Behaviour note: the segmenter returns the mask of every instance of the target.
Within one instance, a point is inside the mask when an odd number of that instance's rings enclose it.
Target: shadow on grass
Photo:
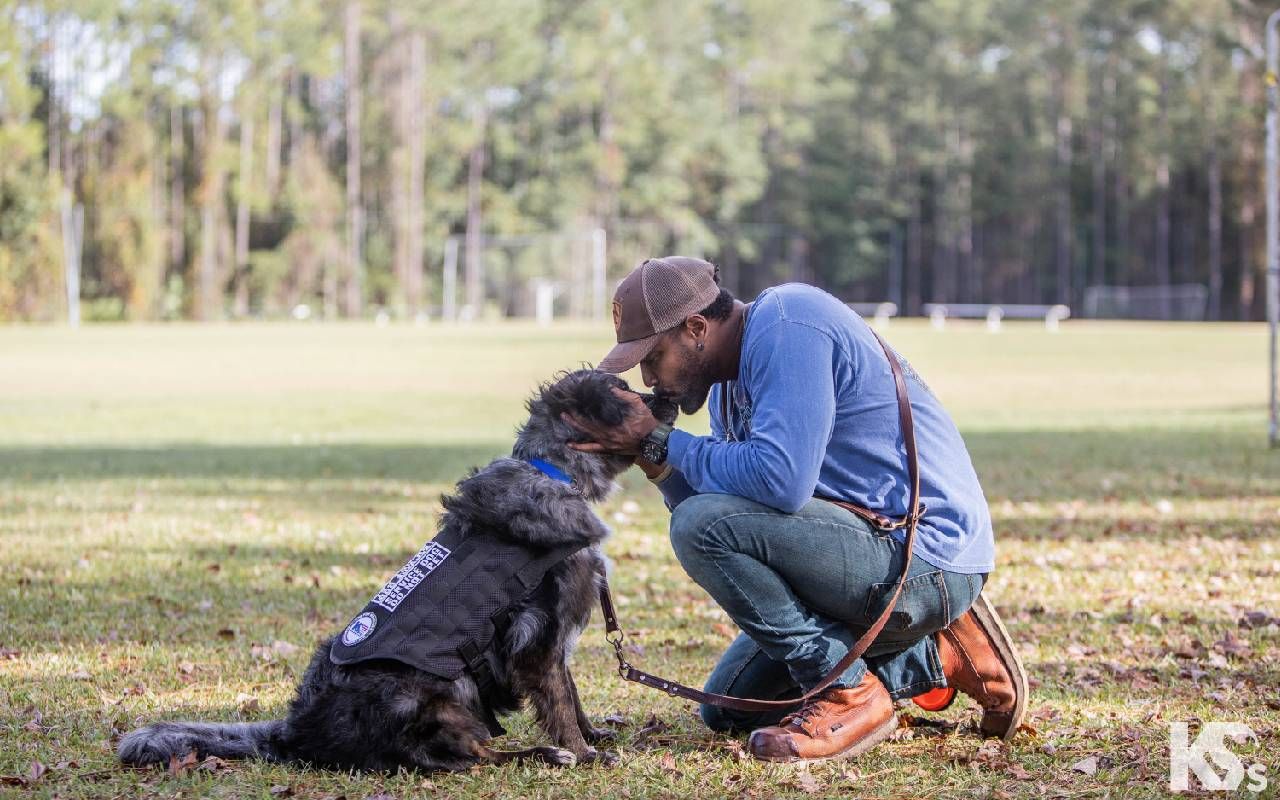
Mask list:
[[[0,479],[35,482],[67,480],[134,478],[327,480],[336,479],[406,480],[430,483],[454,483],[471,467],[483,465],[493,458],[510,452],[510,442],[493,441],[451,445],[409,444],[218,445],[179,443],[151,447],[99,446],[86,447],[0,448]]]
[[[993,500],[1038,501],[1169,498],[1218,498],[1280,495],[1280,454],[1266,449],[1263,433],[1207,430],[1125,429],[1117,430],[973,432],[965,436],[988,497]],[[509,451],[509,441],[497,440],[459,444],[361,443],[286,445],[213,445],[181,443],[151,447],[0,447],[0,479],[21,482],[134,478],[282,480],[370,479],[453,484],[469,470]]]

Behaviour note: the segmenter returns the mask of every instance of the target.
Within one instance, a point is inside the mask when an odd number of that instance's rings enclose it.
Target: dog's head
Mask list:
[[[558,374],[553,381],[542,385],[527,403],[529,418],[518,432],[514,455],[521,457],[551,457],[566,464],[568,472],[591,499],[604,497],[616,476],[633,464],[633,457],[584,453],[568,447],[568,443],[588,441],[588,437],[563,420],[562,415],[568,412],[605,426],[621,425],[630,411],[628,403],[613,392],[614,388],[631,391],[626,381],[612,374],[592,369],[582,369]],[[640,395],[659,421],[674,423],[678,412],[674,405],[650,395]]]

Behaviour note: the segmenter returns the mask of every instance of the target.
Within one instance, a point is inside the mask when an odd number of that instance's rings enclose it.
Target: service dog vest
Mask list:
[[[540,584],[548,570],[587,545],[583,541],[548,550],[473,530],[466,534],[448,527],[410,559],[331,643],[330,660],[341,666],[376,659],[393,659],[451,681],[468,669],[479,684],[492,680],[488,658],[496,635],[504,628],[512,609]]]

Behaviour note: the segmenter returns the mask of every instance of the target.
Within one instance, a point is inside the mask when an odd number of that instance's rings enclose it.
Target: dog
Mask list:
[[[581,368],[542,385],[526,404],[529,419],[518,429],[511,457],[497,459],[463,479],[443,501],[444,511],[436,537],[367,606],[385,618],[388,591],[401,601],[431,591],[433,574],[410,586],[402,578],[416,563],[419,576],[437,561],[443,536],[455,543],[487,536],[500,543],[573,552],[547,569],[539,583],[509,606],[505,621],[495,622],[486,658],[492,673],[481,681],[469,670],[449,679],[396,659],[378,658],[351,663],[335,663],[347,644],[359,643],[380,620],[372,613],[359,614],[343,632],[319,644],[283,720],[243,723],[159,722],[130,732],[119,741],[118,758],[127,765],[167,764],[194,751],[198,757],[250,758],[315,767],[367,771],[458,771],[479,764],[529,760],[555,766],[616,762],[616,755],[593,747],[609,738],[608,732],[595,728],[581,706],[568,663],[597,595],[605,564],[599,547],[609,530],[588,506],[613,492],[616,477],[634,463],[631,456],[584,453],[566,446],[584,437],[561,418],[567,411],[606,425],[621,425],[629,411],[626,401],[613,393],[614,388],[630,390],[625,381],[607,373]],[[497,716],[516,711],[528,698],[540,725],[555,746],[501,752],[489,747]],[[665,400],[641,395],[659,420],[674,423],[677,409]],[[536,460],[554,465],[551,473],[529,465]]]

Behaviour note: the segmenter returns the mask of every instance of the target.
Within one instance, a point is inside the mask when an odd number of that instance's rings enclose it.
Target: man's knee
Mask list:
[[[712,494],[699,494],[686,499],[673,509],[670,520],[670,538],[673,550],[683,565],[704,553],[709,534],[719,522],[749,501],[732,495]]]

